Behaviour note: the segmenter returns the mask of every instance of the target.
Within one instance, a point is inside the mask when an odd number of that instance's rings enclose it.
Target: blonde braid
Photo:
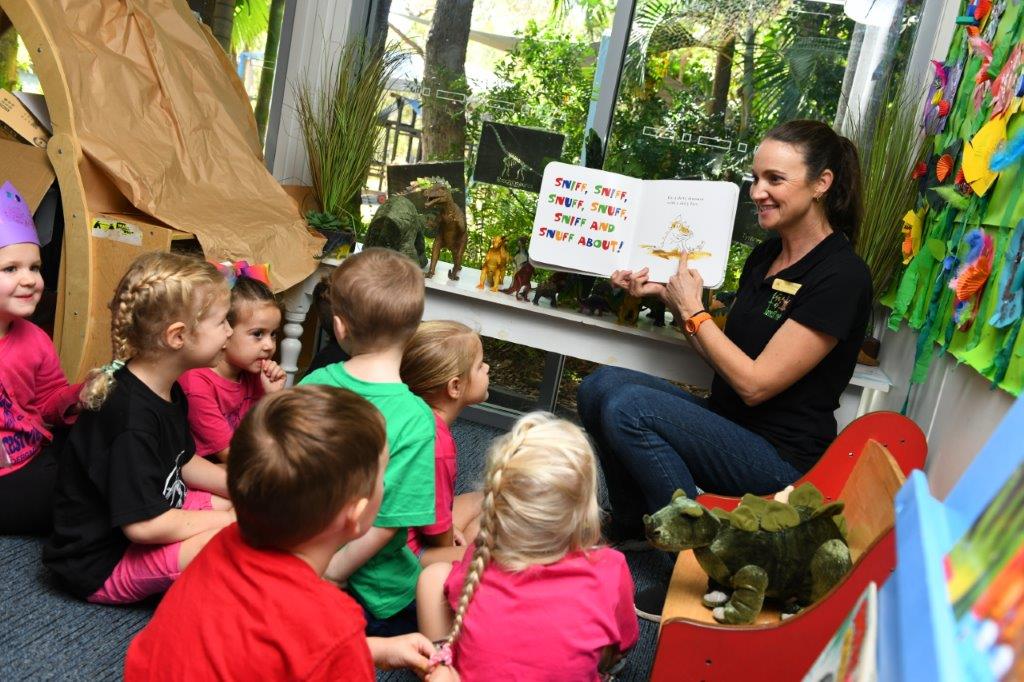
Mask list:
[[[213,265],[193,257],[169,253],[152,252],[142,255],[134,261],[120,281],[109,305],[111,312],[111,329],[112,363],[90,371],[80,394],[80,401],[86,409],[98,410],[114,388],[114,372],[131,359],[151,353],[163,346],[159,336],[172,320],[185,318],[190,328],[200,320],[214,298],[210,296],[201,299],[193,294],[207,286],[214,295],[218,285],[225,296],[227,292],[225,280]]]
[[[523,445],[534,422],[529,418],[534,415],[528,415],[517,421],[509,433],[495,441],[491,449],[488,464],[488,474],[485,481],[480,520],[480,526],[475,543],[474,555],[465,578],[457,609],[454,615],[452,628],[445,642],[447,646],[453,646],[461,632],[468,606],[480,584],[485,570],[492,558],[498,533],[498,514],[497,509],[502,493],[502,484],[506,468]]]

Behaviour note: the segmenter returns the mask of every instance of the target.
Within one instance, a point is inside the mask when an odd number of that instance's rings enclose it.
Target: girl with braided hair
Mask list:
[[[485,479],[480,526],[473,551],[449,569],[448,564],[431,564],[421,574],[417,599],[420,629],[429,639],[444,639],[434,663],[452,665],[465,680],[596,680],[638,640],[638,626],[632,599],[633,582],[622,553],[600,545],[600,514],[597,501],[597,466],[590,443],[579,427],[543,412],[525,415],[491,447]]]
[[[221,529],[236,519],[227,498],[226,470],[195,455],[195,444],[189,430],[186,398],[177,382],[183,371],[216,364],[232,331],[228,322],[229,292],[224,278],[213,265],[194,258],[168,253],[151,253],[138,257],[120,281],[110,305],[113,362],[91,373],[82,391],[83,412],[69,435],[59,466],[55,495],[53,534],[44,548],[44,561],[70,592],[91,602],[113,604],[134,602],[166,590],[198,552]]]

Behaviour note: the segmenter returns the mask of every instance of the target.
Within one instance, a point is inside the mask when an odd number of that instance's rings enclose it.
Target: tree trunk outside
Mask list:
[[[745,32],[743,56],[742,95],[742,107],[739,131],[741,137],[749,130],[754,94],[754,68],[755,30],[751,27]]]
[[[426,44],[424,78],[423,86],[429,89],[430,95],[423,98],[423,132],[422,145],[424,160],[463,159],[465,154],[466,132],[465,99],[467,92],[465,80],[465,63],[473,4],[473,0],[438,0]],[[448,91],[438,97],[438,90]]]
[[[234,18],[235,4],[235,0],[216,0],[212,4],[213,6],[211,20],[209,25],[214,36],[224,49],[226,54],[231,55],[231,37]]]
[[[720,120],[724,119],[728,101],[728,95],[732,68],[736,45],[735,37],[731,37],[720,46],[717,53],[713,84],[712,97],[710,113],[712,117]]]
[[[16,90],[18,85],[17,62],[17,34],[13,27],[10,27],[0,33],[0,87],[9,91]]]
[[[260,142],[264,143],[272,94],[281,35],[284,11],[286,6],[286,0],[271,0],[265,49],[260,81],[254,115],[256,120]]]

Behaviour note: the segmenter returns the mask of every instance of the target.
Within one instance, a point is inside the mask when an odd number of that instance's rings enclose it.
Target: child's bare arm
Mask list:
[[[122,530],[130,541],[140,544],[169,544],[182,541],[204,532],[212,530],[218,530],[234,522],[236,518],[233,511],[198,510],[171,509],[158,516],[148,520],[123,525]]]
[[[324,574],[324,578],[339,584],[346,582],[350,576],[385,546],[397,534],[398,528],[384,528],[372,527],[367,533],[342,547],[332,558]]]
[[[422,534],[421,537],[424,545],[428,547],[450,547],[454,545],[454,539],[453,528],[450,528],[446,531],[436,535],[432,535]]]
[[[206,491],[225,498],[229,497],[227,486],[226,470],[209,461],[202,457],[194,456],[181,469],[182,478],[188,487]]]
[[[366,641],[376,668],[383,670],[388,670],[404,668],[411,669],[422,675],[427,672],[429,657],[434,653],[434,645],[420,633],[412,633],[406,635],[391,637],[368,637]]]

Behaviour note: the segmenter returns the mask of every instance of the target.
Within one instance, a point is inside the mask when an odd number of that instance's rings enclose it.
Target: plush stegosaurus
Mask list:
[[[670,504],[644,520],[648,539],[658,548],[670,551],[694,550],[695,557],[710,579],[704,602],[718,622],[733,624],[752,623],[760,612],[766,596],[783,602],[784,610],[792,612],[817,600],[842,580],[853,566],[845,537],[845,521],[841,515],[843,502],[835,502],[825,505],[821,493],[813,484],[805,483],[791,492],[787,503],[746,494],[737,508],[730,512],[718,509],[709,510],[677,490]]]

